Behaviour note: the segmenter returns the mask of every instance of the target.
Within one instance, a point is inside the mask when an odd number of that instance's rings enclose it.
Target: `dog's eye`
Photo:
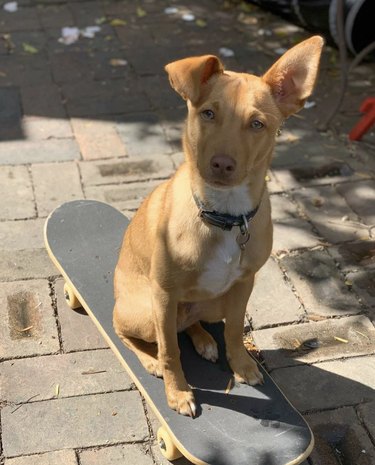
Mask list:
[[[259,120],[254,120],[250,123],[250,127],[253,129],[258,130],[263,128],[264,127],[264,123],[263,123]]]
[[[200,114],[202,118],[202,119],[207,121],[209,120],[213,120],[215,117],[215,115],[213,111],[209,109],[202,111]]]

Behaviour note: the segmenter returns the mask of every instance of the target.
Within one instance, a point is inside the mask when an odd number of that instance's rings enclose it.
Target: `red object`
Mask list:
[[[360,140],[365,133],[374,125],[375,121],[375,97],[371,97],[364,100],[360,108],[360,112],[365,114],[349,133],[349,140]]]

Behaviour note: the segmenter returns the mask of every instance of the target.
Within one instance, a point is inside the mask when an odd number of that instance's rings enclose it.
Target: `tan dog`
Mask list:
[[[126,232],[115,276],[114,328],[123,342],[135,352],[148,372],[164,378],[167,399],[170,407],[185,415],[194,416],[196,411],[194,396],[184,377],[179,355],[177,332],[186,330],[199,354],[214,363],[218,357],[216,341],[201,326],[200,321],[213,322],[225,320],[225,337],[227,358],[237,381],[252,384],[262,382],[262,375],[242,344],[245,309],[253,286],[255,274],[270,256],[272,242],[272,228],[269,197],[265,182],[265,176],[271,160],[277,131],[285,118],[301,109],[306,99],[312,92],[317,75],[323,40],[317,35],[299,44],[284,54],[263,77],[226,71],[218,58],[210,55],[184,59],[166,65],[172,87],[187,101],[188,115],[183,138],[183,144],[186,160],[171,179],[158,186],[139,208]]]

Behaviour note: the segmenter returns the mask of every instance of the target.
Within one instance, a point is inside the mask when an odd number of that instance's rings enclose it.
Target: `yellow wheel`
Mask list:
[[[75,309],[82,307],[81,303],[79,301],[70,285],[66,282],[64,285],[64,294],[66,301],[66,302],[70,308]]]
[[[173,442],[168,432],[162,427],[159,427],[157,434],[157,439],[160,450],[163,455],[167,460],[172,461],[182,457],[182,455]]]

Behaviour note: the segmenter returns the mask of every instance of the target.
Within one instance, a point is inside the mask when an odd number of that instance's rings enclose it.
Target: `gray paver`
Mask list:
[[[321,235],[327,240],[333,243],[350,240],[360,239],[366,237],[368,238],[368,234],[364,228],[357,224],[359,220],[358,216],[352,211],[346,203],[343,197],[338,194],[332,187],[328,186],[318,187],[304,189],[293,193],[294,197],[311,220]]]
[[[172,148],[166,138],[158,117],[153,113],[144,113],[140,114],[134,114],[123,117],[116,123],[117,130],[125,145],[127,154],[131,157],[135,157],[138,155],[148,156],[147,155],[159,156],[163,154],[169,154],[172,152]]]
[[[141,156],[136,158],[116,160],[93,162],[81,162],[80,167],[82,179],[85,186],[129,182],[158,178],[168,178],[174,171],[174,166],[171,158],[166,156],[152,157],[154,156],[145,157]]]
[[[0,222],[0,238],[1,248],[4,250],[20,250],[36,248],[44,248],[43,231],[44,219],[30,219],[32,220],[10,221],[6,221]]]
[[[46,249],[37,249],[15,250],[0,250],[0,281],[12,281],[37,278],[45,278],[57,275],[58,273],[48,256]]]
[[[311,427],[315,436],[316,444],[310,459],[313,465],[335,465],[340,463],[346,463],[362,465],[371,465],[375,460],[375,449],[368,436],[366,431],[360,423],[358,418],[353,408],[341,408],[336,410],[307,415],[306,419]]]
[[[40,164],[32,165],[31,169],[35,187],[35,193],[38,212],[40,217],[48,216],[55,208],[64,202],[83,198],[83,194],[81,186],[80,178],[77,164],[73,162],[67,162],[65,163]]]
[[[77,462],[75,452],[72,450],[65,450],[63,451],[57,451],[34,455],[22,456],[5,460],[5,465],[63,465],[77,465]]]
[[[354,316],[340,319],[330,319],[323,321],[261,330],[252,332],[256,346],[260,349],[269,369],[291,366],[303,363],[309,364],[331,359],[335,359],[375,353],[375,330],[369,319],[363,316]]]
[[[277,221],[287,219],[296,218],[299,216],[297,208],[297,204],[296,206],[287,195],[270,195],[271,206],[272,216],[273,221]]]
[[[132,445],[128,445],[114,446],[92,451],[84,451],[80,453],[80,461],[81,465],[101,465],[104,463],[107,465],[122,465],[126,463],[130,465],[153,465],[153,461],[151,455],[144,450],[145,448],[137,444]]]
[[[358,407],[358,411],[360,416],[371,436],[373,441],[375,441],[375,401],[361,405]]]
[[[0,368],[0,372],[3,377],[3,384],[0,388],[0,397],[5,401],[18,403],[25,402],[32,396],[37,394],[36,401],[47,400],[56,397],[56,385],[59,391],[58,398],[103,393],[111,391],[129,390],[132,384],[128,376],[110,349],[100,350],[80,352],[72,354],[62,354],[49,356],[29,358],[4,362]],[[37,378],[33,375],[38,372]]]
[[[158,181],[149,181],[147,182],[142,182],[119,185],[103,186],[87,186],[85,189],[86,198],[103,201],[112,205],[121,210],[133,210],[137,209],[146,196],[162,182]]]
[[[358,357],[341,360],[323,362],[312,365],[304,365],[293,367],[276,369],[271,372],[272,377],[295,407],[303,412],[314,410],[332,409],[347,405],[354,405],[374,400],[375,376],[375,355],[365,357]]]
[[[260,270],[256,276],[255,285],[247,306],[247,316],[251,319],[253,328],[258,329],[273,324],[288,323],[298,321],[304,313],[299,302],[293,293],[289,284],[285,282],[283,274],[277,264],[273,259],[269,259],[265,266]]]
[[[316,250],[314,251],[305,252],[294,257],[287,257],[281,260],[282,267],[285,268],[291,280],[302,300],[307,311],[320,315],[338,315],[342,316],[346,315],[359,313],[361,308],[355,295],[348,289],[340,275],[332,258],[323,250]]]
[[[145,440],[148,435],[147,425],[139,393],[134,391],[121,392],[69,398],[38,402],[25,404],[14,413],[14,407],[5,407],[2,412],[3,449],[5,457],[36,453],[46,452],[60,449],[90,447]],[[30,431],[34,431],[31,436]]]
[[[22,125],[25,137],[29,140],[44,140],[53,138],[64,139],[73,137],[72,129],[68,120],[62,119],[55,119],[37,116],[31,117],[24,117],[22,121]],[[60,141],[60,143],[64,143],[64,141]]]
[[[6,141],[1,143],[0,148],[0,164],[6,164],[13,165],[17,164],[40,163],[46,162],[74,160],[79,159],[80,155],[77,143],[72,139],[67,138],[61,140],[57,139],[39,140],[28,140]]]
[[[315,235],[311,226],[308,222],[300,218],[290,218],[286,219],[274,221],[273,226],[273,248],[272,246],[273,253],[279,254],[297,249],[310,248],[317,246],[322,242],[320,238]]]
[[[43,280],[29,280],[24,282],[4,283],[0,283],[0,306],[1,320],[7,323],[0,326],[1,341],[0,350],[0,358],[11,358],[30,355],[54,353],[59,352],[59,343],[57,329],[49,291],[48,282]]]
[[[109,347],[89,316],[81,309],[73,310],[66,304],[63,290],[64,280],[58,279],[55,284],[55,290],[57,302],[57,308],[61,330],[62,345],[65,352],[69,352],[83,350],[103,348]]]
[[[116,124],[111,121],[97,121],[90,119],[86,119],[72,118],[71,121],[75,136],[79,145],[82,156],[84,160],[92,160],[121,157],[126,155],[126,151],[125,146],[120,137],[116,129]]]
[[[338,192],[343,196],[350,207],[358,214],[362,221],[368,225],[375,225],[375,181],[371,180],[372,181],[365,181],[353,183],[347,183],[337,186]]]
[[[0,166],[0,189],[2,201],[0,207],[0,219],[11,219],[30,218],[35,217],[35,208],[31,182],[27,167],[21,166],[8,167],[6,166]]]

